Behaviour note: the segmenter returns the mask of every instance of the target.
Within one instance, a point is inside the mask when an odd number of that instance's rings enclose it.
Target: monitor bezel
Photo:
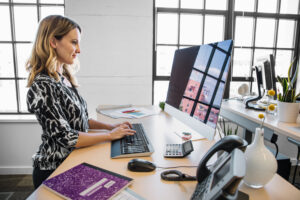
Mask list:
[[[199,123],[199,120],[192,117],[187,113],[181,111],[167,103],[165,103],[165,106],[164,111],[177,119],[182,122],[190,128],[196,132],[209,140],[213,140],[215,136],[216,128],[213,128],[204,123]],[[199,132],[200,130],[204,130],[200,132]]]

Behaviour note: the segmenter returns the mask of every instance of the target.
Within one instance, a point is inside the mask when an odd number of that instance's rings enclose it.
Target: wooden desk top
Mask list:
[[[196,185],[197,181],[175,182],[171,182],[161,180],[160,173],[165,170],[158,168],[152,172],[132,172],[127,169],[127,162],[133,158],[110,159],[110,142],[106,142],[89,147],[74,150],[69,156],[50,177],[52,177],[59,174],[76,165],[85,162],[116,172],[134,179],[133,184],[128,187],[140,195],[149,200],[156,199],[171,199],[177,200],[190,199]],[[186,127],[176,120],[163,112],[160,112],[156,115],[140,119],[131,119],[127,121],[133,122],[142,122],[155,150],[151,157],[141,157],[152,162],[160,167],[181,166],[197,166],[200,160],[208,149],[213,145],[215,141],[202,140],[193,142],[194,150],[190,155],[182,159],[172,159],[163,157],[163,151],[166,143],[177,143],[182,142],[180,138],[174,134],[174,130],[179,131],[187,131]],[[272,180],[264,188],[255,190],[241,184],[241,190],[250,194],[251,199],[299,199],[300,195],[300,191],[276,174]],[[61,199],[61,198],[43,187],[39,187],[28,199]],[[196,175],[196,167],[194,168],[179,168],[180,171],[192,175]],[[114,120],[101,115],[97,118],[102,121],[117,123],[125,119]]]
[[[264,122],[264,126],[270,129],[279,134],[280,134],[291,137],[297,140],[300,140],[300,118],[298,117],[297,123],[286,123],[278,121],[278,117],[276,115],[266,114],[265,115],[266,117]],[[266,113],[263,111],[257,111],[250,109],[246,109],[244,104],[241,102],[237,100],[227,100],[229,101],[224,101],[222,102],[221,111],[221,115],[225,112],[229,112],[238,116],[240,116],[258,124],[262,121],[258,118],[258,114],[261,113]]]

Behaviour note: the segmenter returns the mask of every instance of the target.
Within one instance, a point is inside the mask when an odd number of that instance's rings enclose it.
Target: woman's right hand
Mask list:
[[[115,128],[110,132],[111,140],[114,140],[122,138],[127,135],[135,135],[133,134],[137,131],[131,129],[127,124],[121,124],[121,125]]]

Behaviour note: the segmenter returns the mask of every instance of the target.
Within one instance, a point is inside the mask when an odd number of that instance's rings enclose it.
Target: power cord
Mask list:
[[[187,174],[185,174],[177,170],[168,170],[166,171],[165,171],[161,173],[161,177],[163,180],[170,181],[194,181],[196,180],[196,176],[192,176]]]
[[[186,168],[191,168],[198,167],[198,165],[196,166],[180,166],[166,167],[162,167],[158,166],[155,168],[168,169],[181,168],[185,167]]]
[[[161,175],[160,173],[162,179],[168,181],[192,181],[196,180],[196,177],[194,176],[189,175],[181,172],[177,170],[167,170],[162,172],[161,171]],[[167,169],[182,168],[190,168],[199,167],[197,166],[179,166],[167,167],[163,167],[157,166],[157,168]]]
[[[276,142],[277,142],[278,136],[277,134],[273,134],[271,139],[270,142],[274,144],[276,149],[275,158],[277,158],[278,153],[279,149],[278,151],[278,146]]]

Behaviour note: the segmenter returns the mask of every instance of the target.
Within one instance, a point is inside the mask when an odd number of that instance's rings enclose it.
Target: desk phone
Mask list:
[[[198,183],[194,192],[191,198],[193,200],[219,200],[223,199],[230,200],[236,200],[239,194],[238,187],[240,182],[243,178],[245,174],[246,166],[245,157],[243,153],[239,148],[243,149],[247,147],[247,142],[235,135],[231,135],[225,137],[214,144],[208,152],[204,156],[201,160],[197,169],[197,173],[196,178]],[[214,164],[208,168],[207,163],[212,156],[220,150],[224,151]]]
[[[166,147],[164,157],[177,158],[179,158],[184,157],[190,153],[194,150],[193,147],[192,142],[190,139],[182,144],[167,144]]]

